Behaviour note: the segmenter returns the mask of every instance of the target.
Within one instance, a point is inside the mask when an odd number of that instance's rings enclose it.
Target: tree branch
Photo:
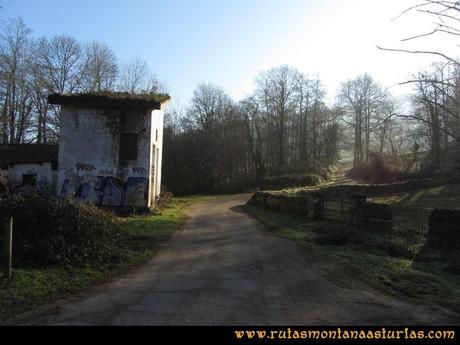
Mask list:
[[[414,115],[396,114],[397,118],[398,117],[409,119],[416,120],[428,125],[428,126],[433,127],[433,125],[430,121],[419,117]],[[460,142],[460,138],[458,138],[450,132],[439,126],[436,126],[440,131],[446,134],[454,139],[458,142]]]
[[[442,53],[435,51],[428,51],[414,50],[416,51],[403,49],[386,48],[378,46],[377,47],[378,49],[387,51],[400,52],[414,54],[428,54],[440,56],[455,64],[460,66],[460,62],[459,62],[452,58]]]
[[[401,42],[404,42],[420,38],[430,36],[438,32],[441,32],[453,35],[460,36],[460,32],[453,32],[448,30],[442,29],[435,29],[430,32],[413,36],[407,38],[401,39]]]

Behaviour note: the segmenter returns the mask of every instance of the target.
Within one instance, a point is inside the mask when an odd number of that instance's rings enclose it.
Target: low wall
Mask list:
[[[291,196],[284,194],[278,194],[266,192],[257,192],[253,194],[250,202],[271,210],[295,215],[306,216],[308,215],[309,198],[304,196]]]
[[[249,202],[273,211],[296,215],[316,219],[320,219],[324,217],[324,199],[323,198],[326,194],[329,202],[331,199],[329,194],[311,192],[302,196],[298,195],[289,195],[280,193],[262,192],[256,192]],[[366,201],[366,197],[361,195],[354,195],[342,200],[348,205],[344,215],[339,221],[359,226],[363,226],[370,231],[382,231],[391,232],[393,228],[394,219],[393,215],[395,211],[394,206],[369,202]],[[443,250],[460,250],[460,210],[440,209],[433,209],[429,215],[427,241],[427,245],[430,247]],[[409,222],[411,219],[415,216],[409,216]],[[408,210],[414,210],[412,207]]]
[[[280,193],[262,192],[256,192],[249,202],[273,211],[319,219],[323,218],[324,214],[324,199],[322,193],[310,193],[307,195],[289,195]],[[367,225],[371,224],[376,225],[380,228],[388,226],[392,218],[391,206],[387,205],[367,202],[365,197],[360,195],[355,195],[347,198],[346,202],[347,206],[343,220],[356,225]],[[339,198],[333,201],[339,202]]]
[[[429,229],[427,243],[430,247],[446,250],[460,250],[460,210],[456,209],[434,209],[431,213],[429,219]]]
[[[368,184],[344,185],[325,187],[315,190],[300,191],[295,195],[308,195],[311,193],[320,193],[325,197],[330,197],[337,198],[348,197],[354,195],[363,195],[369,197],[381,195],[392,195],[401,192],[424,188],[430,188],[434,187],[460,183],[460,176],[448,179],[421,179],[389,184]]]

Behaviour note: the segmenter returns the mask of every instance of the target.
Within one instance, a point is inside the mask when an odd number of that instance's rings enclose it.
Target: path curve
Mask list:
[[[66,304],[50,313],[25,321],[26,324],[81,325],[263,325],[392,324],[460,324],[459,316],[440,308],[413,305],[373,292],[353,290],[337,286],[318,273],[306,259],[295,244],[287,240],[281,239],[264,230],[263,225],[242,211],[240,206],[248,200],[249,195],[221,196],[196,205],[190,211],[190,217],[181,232],[148,263],[131,274],[97,289],[81,300]]]

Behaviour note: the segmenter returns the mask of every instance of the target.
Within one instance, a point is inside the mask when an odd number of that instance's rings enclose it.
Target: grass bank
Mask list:
[[[434,208],[460,208],[460,184],[454,184],[450,185],[440,186],[437,187],[421,189],[405,192],[394,194],[396,195],[378,197],[371,199],[374,202],[389,204],[397,204],[403,206]]]
[[[99,265],[89,265],[83,268],[53,266],[49,267],[14,267],[13,278],[11,282],[0,281],[0,320],[5,320],[23,312],[31,310],[35,307],[84,290],[92,286],[99,285],[127,272],[131,269],[144,263],[154,255],[159,245],[167,240],[180,229],[186,219],[186,209],[194,203],[204,200],[204,197],[173,198],[158,215],[148,215],[119,218],[121,223],[120,246],[120,255],[123,259],[118,263]]]
[[[458,253],[452,253],[448,255],[427,249],[422,241],[409,243],[402,239],[393,238],[369,229],[362,229],[328,221],[314,221],[303,218],[268,211],[253,205],[245,205],[246,211],[265,224],[270,231],[279,236],[296,242],[312,265],[340,285],[350,288],[365,289],[371,287],[390,295],[400,297],[415,303],[434,303],[451,309],[460,313],[460,261]]]

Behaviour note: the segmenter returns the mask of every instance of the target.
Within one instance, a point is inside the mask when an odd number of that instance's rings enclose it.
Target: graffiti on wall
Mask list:
[[[115,176],[101,176],[84,178],[80,177],[76,184],[75,191],[72,198],[76,201],[85,202],[91,202],[99,206],[108,206],[112,207],[129,206],[145,206],[147,198],[148,182],[147,178],[143,177],[128,177],[125,183]],[[62,199],[69,197],[70,185],[70,179],[66,178],[62,185],[60,196]]]
[[[143,167],[136,167],[132,168],[134,174],[141,175],[143,176],[146,175],[147,171],[148,170]]]
[[[60,194],[59,193],[59,198],[63,199],[67,198],[68,193],[69,189],[70,181],[68,178],[66,178],[63,183]]]
[[[93,165],[89,164],[85,164],[79,163],[75,165],[78,172],[79,171],[90,172],[96,170],[96,169]]]
[[[112,176],[98,176],[98,180],[96,183],[97,199],[97,204],[103,206],[113,206],[111,207],[121,206],[125,205],[125,193],[122,181]]]

